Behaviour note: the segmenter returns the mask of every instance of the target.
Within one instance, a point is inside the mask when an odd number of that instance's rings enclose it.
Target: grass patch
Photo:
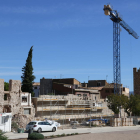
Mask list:
[[[67,136],[78,135],[80,133],[76,133],[66,134],[64,133],[60,135],[59,134],[57,135],[46,136],[45,138],[48,139],[54,138]]]
[[[52,137],[56,137],[53,135],[49,136]]]

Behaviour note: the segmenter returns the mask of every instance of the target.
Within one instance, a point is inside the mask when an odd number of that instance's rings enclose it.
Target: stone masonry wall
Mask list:
[[[3,112],[4,98],[4,79],[0,79],[0,112]]]
[[[9,80],[9,91],[15,92],[19,92],[20,94],[21,90],[21,81],[19,80]]]
[[[32,105],[21,105],[22,101],[22,99],[21,95],[25,93],[22,93],[21,88],[21,81],[19,80],[9,80],[9,90],[8,97],[6,101],[4,99],[4,80],[2,79],[0,79],[0,113],[5,113],[2,111],[9,111],[11,112],[13,117],[12,120],[12,121],[16,121],[17,122],[19,127],[25,128],[26,124],[30,121],[34,120],[35,112],[34,106]],[[24,108],[30,108],[30,114],[26,115],[24,113]],[[28,94],[30,94],[29,92]]]
[[[140,69],[137,70],[137,68],[133,68],[133,75],[134,89],[134,94],[136,94],[140,95]]]

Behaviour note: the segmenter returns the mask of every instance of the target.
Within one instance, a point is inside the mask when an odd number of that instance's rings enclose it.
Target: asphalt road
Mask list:
[[[57,138],[57,140],[140,140],[140,130],[132,130],[130,131],[124,131],[108,132],[98,133],[94,133],[79,135],[65,137]]]

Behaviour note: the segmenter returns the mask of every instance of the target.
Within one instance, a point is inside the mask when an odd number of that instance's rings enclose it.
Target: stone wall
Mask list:
[[[30,103],[29,103],[26,105],[22,105],[22,95],[26,96],[25,95],[25,93],[22,93],[21,88],[21,81],[19,80],[9,80],[9,92],[5,92],[4,89],[4,80],[2,79],[0,79],[0,113],[4,113],[4,112],[8,113],[12,113],[13,119],[12,117],[12,121],[16,121],[17,122],[19,127],[24,128],[25,128],[26,124],[30,121],[34,120],[35,112],[34,106]],[[25,115],[24,112],[24,108],[29,108],[30,110],[30,114]],[[4,94],[7,94],[7,100],[4,100]],[[27,97],[31,96],[30,95],[30,93],[26,93]],[[29,99],[28,102],[30,101]]]
[[[42,78],[44,79],[40,79],[40,95],[47,95],[48,93],[52,93],[52,79],[48,79]]]
[[[133,75],[134,89],[134,94],[136,94],[140,95],[140,69],[137,70],[137,68],[133,68]]]
[[[4,98],[4,79],[0,79],[0,113],[3,112]]]
[[[21,81],[19,80],[9,80],[9,91],[14,92],[19,92],[20,94],[21,90]]]

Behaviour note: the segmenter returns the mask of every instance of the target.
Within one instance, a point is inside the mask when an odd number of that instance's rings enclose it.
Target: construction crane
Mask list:
[[[135,38],[138,39],[139,37],[135,31],[120,17],[118,12],[116,10],[112,10],[114,9],[109,5],[104,5],[104,10],[103,8],[105,15],[109,15],[111,20],[113,21],[113,67],[114,83],[114,94],[121,94],[121,76],[120,59],[120,25],[131,35]]]

